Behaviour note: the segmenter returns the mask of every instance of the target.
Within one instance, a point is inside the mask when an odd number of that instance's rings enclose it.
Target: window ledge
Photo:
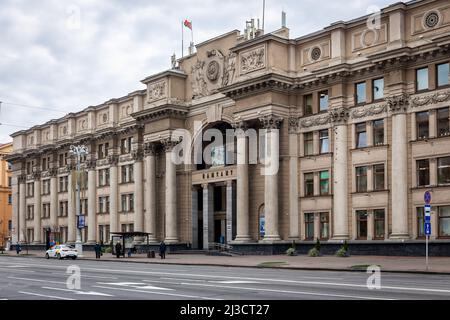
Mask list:
[[[411,187],[410,189],[414,191],[415,190],[429,189],[438,188],[449,188],[450,186],[450,184],[442,184],[438,185],[433,185],[421,186]]]
[[[367,196],[374,193],[378,193],[389,192],[389,190],[388,189],[384,189],[382,190],[375,190],[360,192],[353,192],[350,194],[355,195],[367,195]]]
[[[305,196],[300,196],[299,198],[307,200],[305,199],[311,199],[324,198],[328,198],[333,196],[332,194],[328,194],[326,195],[321,195]]]
[[[351,152],[360,151],[364,151],[369,152],[371,148],[372,149],[376,149],[387,148],[389,147],[389,144],[378,144],[380,145],[366,146],[367,147],[354,148],[350,149]]]

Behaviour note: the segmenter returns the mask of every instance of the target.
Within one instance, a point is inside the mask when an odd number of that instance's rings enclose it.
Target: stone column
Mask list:
[[[56,232],[58,228],[58,188],[57,190],[58,182],[58,169],[56,167],[49,169],[50,179],[50,217],[51,231]]]
[[[173,149],[178,142],[172,141],[170,138],[162,141],[165,150],[166,158],[165,186],[165,230],[166,234],[165,243],[177,243],[179,240],[178,236],[177,215],[177,196],[176,173],[176,165],[172,158],[172,153]]]
[[[156,144],[146,144],[144,149],[145,161],[145,205],[144,228],[144,232],[150,233],[149,238],[150,242],[157,242],[156,235]]]
[[[298,136],[297,132],[298,126],[298,118],[289,118],[289,129],[289,239],[294,240],[299,239],[299,202],[298,179]]]
[[[96,160],[90,160],[87,162],[88,174],[88,228],[87,243],[92,244],[96,242],[96,200],[97,196],[96,179]]]
[[[345,240],[349,239],[348,219],[348,171],[347,167],[348,163],[347,154],[348,150],[347,141],[348,141],[347,132],[348,108],[341,107],[329,111],[333,127],[334,135],[333,184],[334,195],[333,198],[333,208],[334,212],[333,219],[334,228],[333,239],[338,240]]]
[[[232,180],[226,182],[226,241],[227,243],[234,240],[233,238],[235,231],[233,226],[234,222],[233,215],[234,217],[235,205],[235,189],[233,184],[234,184]]]
[[[25,241],[26,229],[26,175],[21,175],[18,180],[19,184],[19,221],[17,233],[19,235],[18,239],[20,243],[24,243]]]
[[[76,229],[76,183],[73,179],[72,173],[75,168],[72,164],[67,166],[68,178],[68,229],[67,242],[71,243],[75,243],[77,230]]]
[[[266,131],[265,160],[264,167],[262,171],[264,175],[265,187],[264,200],[265,198],[265,232],[264,241],[277,241],[281,240],[279,233],[279,214],[278,191],[279,154],[279,130],[282,120],[283,119],[272,116],[268,116],[260,119],[261,124]]]
[[[144,232],[144,223],[143,192],[144,194],[143,185],[143,154],[142,150],[138,149],[133,151],[134,167],[133,171],[134,173],[134,230],[137,232]],[[137,242],[142,242],[142,238],[140,236],[134,240]]]
[[[110,213],[109,211],[110,217],[110,232],[120,232],[119,218],[118,209],[118,200],[119,196],[118,181],[118,155],[108,155],[108,161],[110,165]]]
[[[12,178],[12,211],[13,209],[12,218],[12,229],[13,227],[12,236],[12,244],[16,244],[18,242],[19,238],[20,231],[19,224],[19,202],[20,204],[19,197],[20,199],[19,190],[19,184],[20,176],[14,175]]]
[[[387,98],[389,109],[392,115],[392,176],[391,184],[392,206],[392,230],[391,239],[409,239],[408,226],[408,185],[407,181],[408,175],[407,167],[408,169],[407,150],[408,145],[407,132],[407,121],[406,112],[409,101],[406,94]]]
[[[192,197],[191,210],[191,215],[192,223],[191,227],[192,233],[192,247],[193,249],[197,249],[199,248],[198,229],[198,216],[199,212],[198,207],[198,188],[193,186],[192,189],[191,193]]]
[[[249,230],[249,192],[248,169],[248,144],[245,132],[247,128],[245,122],[240,122],[235,125],[237,141],[237,192],[237,232],[235,240],[237,242],[247,242],[251,241]]]
[[[34,183],[34,239],[33,243],[38,244],[42,243],[41,230],[41,212],[42,208],[41,193],[41,173],[39,172],[35,172],[33,173]]]
[[[209,244],[214,242],[214,210],[213,203],[214,205],[213,198],[213,186],[210,184],[202,184],[203,192],[203,249],[206,250],[209,248]]]

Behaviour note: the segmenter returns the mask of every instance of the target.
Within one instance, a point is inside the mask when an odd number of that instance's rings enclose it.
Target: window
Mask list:
[[[47,195],[50,194],[50,179],[44,179],[46,180],[42,180],[42,193],[43,195]]]
[[[80,206],[81,211],[81,215],[87,215],[88,213],[88,199],[81,199],[81,208]]]
[[[443,63],[445,64],[440,64],[436,66],[437,86],[440,87],[449,85],[449,76],[450,72],[449,67],[449,63]]]
[[[28,205],[27,208],[26,216],[26,220],[33,220],[34,218],[34,206],[32,205]]]
[[[320,152],[321,154],[328,153],[329,151],[329,135],[328,130],[322,130],[319,132],[320,144]]]
[[[32,173],[33,165],[34,167],[34,162],[32,161],[28,162],[26,164],[26,170],[27,174],[31,174]]]
[[[304,133],[304,152],[305,156],[312,155],[313,155],[314,151],[313,148],[313,133],[311,132],[307,132],[309,133]]]
[[[374,239],[378,239],[378,240],[386,238],[385,237],[385,213],[384,209],[377,209],[373,211],[374,217]]]
[[[99,213],[109,213],[110,200],[109,196],[105,196],[103,197],[99,197]]]
[[[47,168],[47,160],[48,159],[44,158],[42,160],[42,170],[46,170]]]
[[[10,194],[8,194],[8,204],[11,205],[12,203],[12,195]]]
[[[125,165],[121,167],[122,177],[122,183],[129,183],[133,182],[134,178],[133,177],[133,166],[132,164],[130,165]]]
[[[416,161],[417,181],[417,185],[420,186],[428,186],[430,183],[430,177],[429,162],[428,158],[423,160],[418,160]]]
[[[42,218],[49,218],[50,216],[50,203],[44,203],[42,206]]]
[[[444,157],[442,158],[438,158],[437,161],[438,170],[437,173],[438,179],[438,183],[439,185],[446,184],[450,184],[450,157]]]
[[[61,201],[59,204],[59,212],[58,216],[61,217],[67,217],[68,215],[68,202],[66,201]]]
[[[373,137],[374,145],[376,146],[385,144],[384,143],[384,119],[381,119],[373,121]]]
[[[426,111],[424,112],[420,112],[416,113],[416,117],[417,137],[419,139],[425,139],[429,137],[429,113],[430,112]]]
[[[126,154],[131,152],[132,137],[128,137],[128,138],[121,139],[121,154]]]
[[[34,195],[34,182],[29,182],[31,183],[27,183],[27,189],[26,196],[29,197],[33,197]]]
[[[122,197],[121,198],[122,212],[132,212],[134,209],[134,195],[132,194],[124,194],[120,196]]]
[[[8,187],[11,187],[12,185],[12,177],[8,177]]]
[[[62,176],[64,177],[59,177],[59,192],[67,192],[68,190],[68,176]]]
[[[324,212],[320,213],[320,238],[323,239],[328,239],[329,237],[329,215],[327,212]]]
[[[445,107],[447,108],[442,108],[437,110],[437,132],[439,137],[443,136],[447,136],[450,135],[450,120],[449,107]]]
[[[68,153],[66,152],[67,153],[63,153],[59,154],[59,166],[62,167],[67,165],[68,161],[67,162],[68,158]]]
[[[356,192],[366,192],[367,190],[367,166],[363,166],[359,167],[356,167]]]
[[[373,80],[373,99],[374,101],[383,99],[384,97],[384,79],[382,78],[378,79]]]
[[[324,171],[320,172],[320,194],[323,195],[328,195],[329,193],[329,172],[327,171]]]
[[[367,238],[367,211],[365,210],[358,210],[357,212],[356,210],[357,228],[357,239],[364,240],[368,239]]]
[[[12,170],[12,166],[11,162],[7,162],[7,166],[8,170]]]
[[[438,226],[439,224],[439,237],[450,237],[450,206],[440,206],[442,207],[438,207],[439,217]]]
[[[422,207],[418,207],[416,208],[417,220],[417,234],[418,238],[423,238],[425,237],[424,228],[424,208]]]
[[[355,90],[356,94],[356,104],[361,104],[366,102],[366,83],[364,82],[360,82],[362,83],[357,83],[355,87],[357,88]]]
[[[102,159],[106,157],[108,155],[109,143],[105,143],[103,144],[99,144],[98,147],[98,159]]]
[[[373,189],[376,190],[384,190],[385,188],[385,173],[384,164],[380,164],[378,165],[374,165],[373,168]]]
[[[363,148],[367,146],[367,140],[366,123],[359,123],[358,125],[357,123],[355,127],[356,131],[356,147],[359,148]]]
[[[305,184],[305,196],[313,196],[314,194],[314,174],[312,173],[306,173],[304,174]]]
[[[428,90],[429,85],[428,78],[428,68],[422,68],[416,70],[416,91]]]
[[[99,171],[99,185],[100,187],[104,186],[108,186],[110,183],[110,178],[109,173],[110,173],[109,169],[102,169],[100,170]]]
[[[312,115],[313,113],[313,95],[311,94],[304,96],[304,115]]]
[[[313,240],[314,238],[314,213],[305,213],[305,239],[308,240]]]
[[[329,101],[328,91],[323,91],[319,93],[319,111],[324,111],[328,110],[328,99]]]

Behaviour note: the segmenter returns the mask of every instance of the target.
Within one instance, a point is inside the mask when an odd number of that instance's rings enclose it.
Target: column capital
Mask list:
[[[33,180],[35,180],[35,181],[40,179],[41,177],[41,172],[39,171],[34,171],[32,174]]]
[[[405,93],[401,93],[403,94],[388,97],[385,99],[387,103],[390,112],[394,114],[402,113],[406,112],[410,102],[409,95]]]
[[[179,144],[181,142],[181,138],[179,141],[172,140],[171,138],[167,138],[162,140],[161,141],[161,145],[162,143],[165,152],[171,152],[175,146]]]
[[[27,174],[21,174],[16,178],[18,178],[18,182],[19,184],[23,184],[26,183],[27,176],[25,175]]]
[[[291,116],[288,120],[288,130],[289,134],[294,134],[298,133],[300,121],[299,117],[295,117]]]
[[[244,131],[248,129],[248,125],[246,121],[240,120],[236,121],[232,124],[232,127],[236,130],[244,130]]]
[[[108,163],[112,166],[117,166],[117,165],[119,161],[119,159],[118,155],[112,154],[114,155],[108,155]]]
[[[66,165],[66,171],[69,172],[70,172],[76,169],[76,165],[74,163],[70,163]]]
[[[208,183],[202,183],[201,185],[202,189],[207,189],[209,185]]]
[[[153,142],[147,142],[149,143],[145,143],[143,148],[144,156],[155,156],[157,153],[157,144]]]
[[[133,160],[137,162],[143,160],[144,153],[142,149],[141,148],[137,148],[139,149],[136,149],[131,152]]]
[[[280,129],[281,125],[283,121],[283,118],[278,116],[272,115],[269,115],[259,118],[259,121],[263,128],[264,129],[271,130],[276,129]]]
[[[345,107],[338,107],[340,108],[336,108],[329,110],[329,114],[330,118],[331,121],[334,126],[343,125],[347,123],[349,116],[349,109]]]
[[[96,160],[94,159],[89,159],[91,160],[87,160],[86,163],[86,168],[89,170],[95,170],[96,168]]]
[[[58,168],[54,167],[50,168],[49,168],[48,172],[50,176],[51,177],[56,177],[58,174]]]

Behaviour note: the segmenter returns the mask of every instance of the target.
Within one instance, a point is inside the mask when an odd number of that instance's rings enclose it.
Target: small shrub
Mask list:
[[[320,252],[321,248],[321,244],[320,243],[319,238],[317,238],[316,243],[314,248],[318,251]]]
[[[336,252],[336,256],[341,257],[348,257],[350,256],[348,250],[348,245],[347,241],[345,241],[341,248]]]
[[[107,247],[104,249],[104,253],[109,253],[107,254],[112,253],[112,248],[111,247]]]
[[[288,249],[287,248],[286,255],[290,256],[294,256],[296,255],[296,251],[295,247],[292,247]]]
[[[308,253],[308,256],[311,257],[319,257],[321,256],[320,251],[316,249],[316,247],[315,247],[311,249],[310,249]]]

